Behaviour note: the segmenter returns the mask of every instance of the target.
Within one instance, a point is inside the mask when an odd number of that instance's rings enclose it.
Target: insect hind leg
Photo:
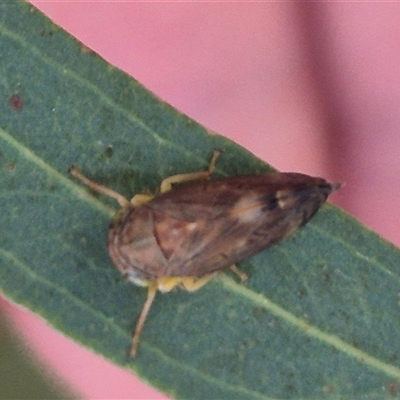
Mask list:
[[[232,265],[230,268],[230,270],[238,276],[241,280],[241,282],[245,282],[247,280],[249,276],[238,268],[236,265]]]
[[[171,189],[173,184],[186,182],[188,181],[197,180],[208,179],[215,167],[216,162],[218,158],[222,152],[218,150],[214,150],[213,156],[208,167],[207,171],[203,171],[191,173],[181,174],[174,175],[163,180],[161,184],[160,192],[163,193],[167,192]]]
[[[150,284],[148,288],[148,293],[146,301],[143,307],[137,323],[135,329],[132,340],[131,347],[129,352],[129,356],[133,358],[136,356],[137,351],[139,343],[140,336],[143,329],[146,318],[156,295],[157,291],[157,284]]]
[[[196,291],[206,284],[210,280],[219,272],[213,272],[215,273],[208,274],[204,276],[199,278],[195,277],[182,277],[179,283],[182,288],[186,290],[191,292]],[[239,268],[234,265],[233,264],[230,268],[232,272],[236,274],[240,278],[243,283],[248,279],[248,275],[240,270]]]
[[[136,356],[140,337],[148,314],[156,294],[158,290],[163,291],[171,291],[175,286],[180,285],[188,291],[196,291],[206,284],[217,273],[211,273],[200,278],[192,277],[175,277],[161,278],[149,284],[147,298],[142,310],[135,328],[129,353],[129,356],[133,358]]]
[[[206,284],[208,281],[214,277],[216,273],[211,273],[200,278],[192,277],[183,277],[181,281],[181,285],[183,289],[184,289],[191,292],[196,291]]]

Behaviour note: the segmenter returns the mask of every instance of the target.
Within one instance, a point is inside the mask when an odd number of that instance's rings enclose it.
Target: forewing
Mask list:
[[[299,174],[287,174],[273,173],[260,175],[245,176],[217,181],[207,181],[181,187],[158,197],[147,205],[151,209],[154,228],[154,237],[167,262],[162,272],[163,276],[200,276],[226,268],[274,244],[292,233],[311,218],[332,190],[332,186],[322,179]]]

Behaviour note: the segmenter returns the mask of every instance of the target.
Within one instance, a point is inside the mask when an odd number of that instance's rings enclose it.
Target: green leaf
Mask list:
[[[215,177],[265,171],[270,168],[235,144],[217,135],[211,135],[204,128],[159,100],[135,81],[88,50],[26,3],[2,1],[0,8],[0,283],[4,295],[40,314],[56,328],[110,360],[134,371],[146,381],[176,398],[211,399],[327,398],[370,399],[390,398],[397,395],[400,382],[400,340],[398,300],[400,251],[333,206],[324,206],[309,224],[288,240],[241,263],[240,267],[252,276],[244,285],[228,274],[222,274],[196,293],[177,291],[157,297],[145,326],[137,359],[130,361],[126,356],[132,331],[146,296],[145,290],[126,283],[110,262],[105,244],[110,217],[119,207],[111,200],[93,193],[66,174],[74,163],[88,176],[128,197],[141,192],[154,192],[163,178],[178,173],[205,169],[215,148],[225,150],[217,165]]]

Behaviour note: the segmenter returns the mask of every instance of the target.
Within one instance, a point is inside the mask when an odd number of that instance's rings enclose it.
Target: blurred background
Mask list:
[[[66,1],[52,2],[30,1],[50,18],[108,61],[134,77],[161,98],[211,130],[232,139],[281,171],[301,172],[345,183],[345,187],[334,196],[334,202],[395,245],[400,246],[399,212],[400,208],[400,41],[400,3],[334,3],[190,2],[100,2]],[[29,312],[0,299],[0,310],[15,327],[26,344],[39,359],[42,367],[52,372],[53,377],[67,385],[81,398],[93,399],[98,398],[163,399],[167,397],[142,384],[132,375],[81,348],[51,329]]]

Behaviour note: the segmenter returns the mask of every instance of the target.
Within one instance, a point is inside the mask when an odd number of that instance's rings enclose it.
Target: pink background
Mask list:
[[[295,171],[323,176],[347,184],[334,198],[337,203],[393,243],[400,245],[399,213],[400,173],[400,3],[205,3],[65,2],[31,1],[56,22],[106,59],[135,77],[160,97],[209,128],[234,140],[282,171]],[[28,344],[55,373],[71,385],[82,398],[109,398],[160,399],[165,397],[140,383],[133,375],[114,366],[65,339],[31,314],[1,300],[0,305],[18,328]]]

